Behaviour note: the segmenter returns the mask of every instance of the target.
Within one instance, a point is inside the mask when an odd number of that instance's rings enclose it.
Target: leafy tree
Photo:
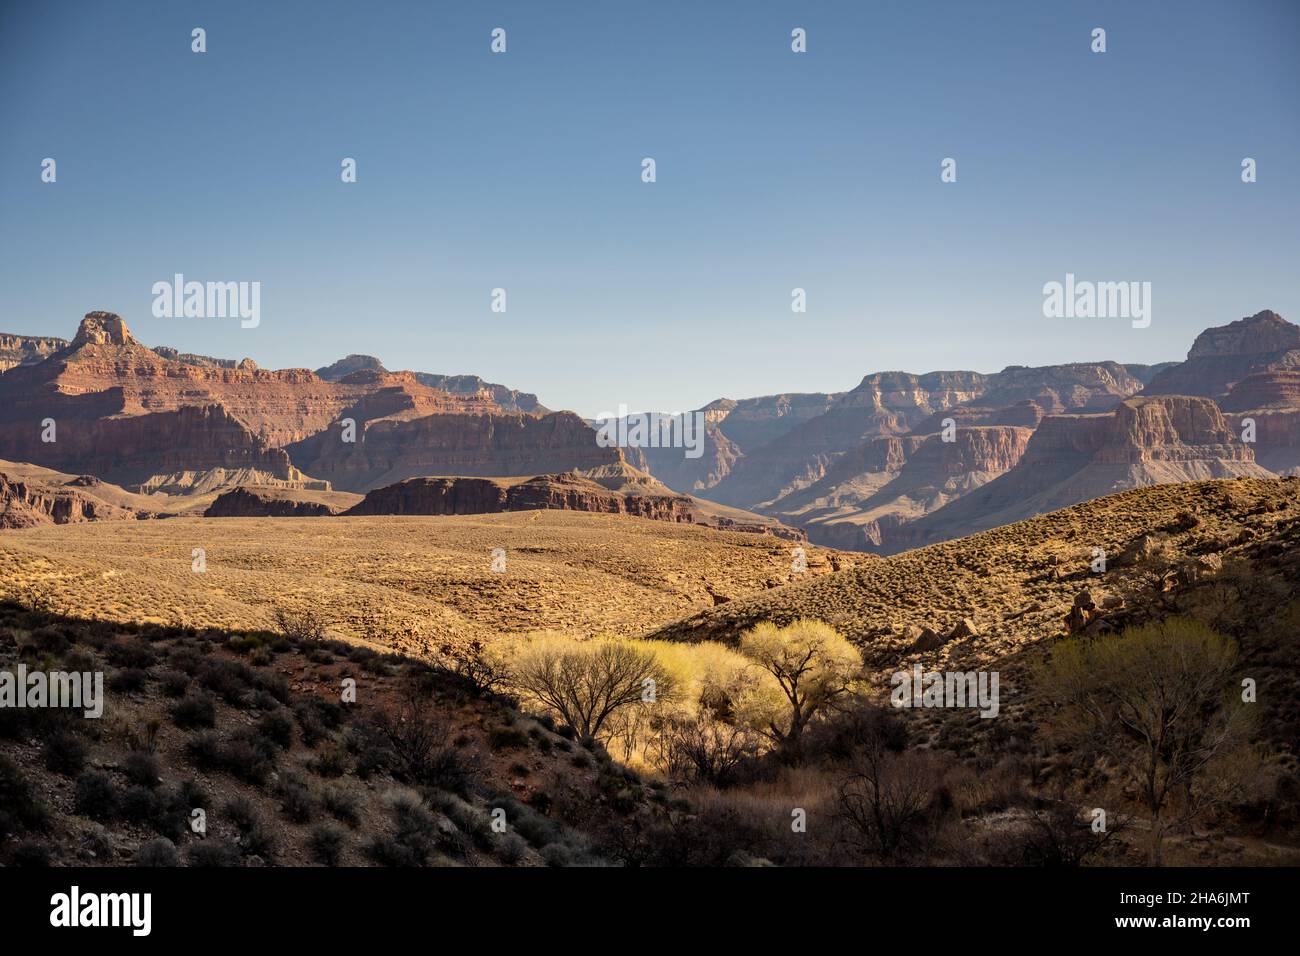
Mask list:
[[[1074,639],[1059,644],[1037,674],[1038,693],[1051,711],[1044,724],[1047,739],[1074,750],[1081,762],[1106,757],[1138,794],[1150,819],[1150,863],[1159,863],[1163,836],[1180,813],[1186,821],[1213,803],[1226,798],[1230,789],[1215,768],[1246,750],[1252,716],[1232,678],[1237,654],[1233,643],[1198,622],[1183,618],[1172,618],[1127,630],[1114,638]]]
[[[753,684],[741,704],[740,717],[791,755],[798,754],[803,733],[814,717],[851,692],[862,670],[862,659],[856,649],[831,626],[817,620],[799,619],[782,628],[765,621],[743,635],[739,647],[740,653],[774,677],[779,691],[766,691]]]

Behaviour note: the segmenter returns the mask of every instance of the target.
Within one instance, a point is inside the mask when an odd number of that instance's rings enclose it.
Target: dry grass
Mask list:
[[[241,519],[172,518],[167,520],[39,527],[0,534],[0,595],[21,596],[34,587],[57,611],[106,619],[241,628],[273,628],[276,607],[314,611],[325,620],[331,635],[423,654],[426,643],[450,636],[488,638],[550,629],[576,634],[635,635],[714,603],[714,595],[734,599],[790,582],[793,545],[779,538],[618,516],[546,511],[477,516]],[[811,575],[828,569],[827,551],[806,546]],[[191,571],[194,548],[206,550],[206,573]],[[492,571],[492,551],[499,548],[506,552],[506,571]]]

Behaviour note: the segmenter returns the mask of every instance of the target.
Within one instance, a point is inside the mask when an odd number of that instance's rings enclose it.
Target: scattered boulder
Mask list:
[[[1143,534],[1131,542],[1113,561],[1113,565],[1118,567],[1139,565],[1147,562],[1163,554],[1168,544],[1164,538],[1151,534]]]
[[[1076,634],[1084,630],[1101,616],[1101,611],[1097,607],[1089,590],[1083,590],[1076,595],[1071,609],[1066,616],[1065,621],[1066,629],[1069,634]]]
[[[978,636],[980,632],[976,625],[968,618],[961,620],[949,633],[946,639],[948,641]]]
[[[919,652],[931,651],[943,647],[950,639],[927,627],[922,629],[919,636],[910,647],[910,651]]]
[[[1223,562],[1221,557],[1217,554],[1208,554],[1187,561],[1181,564],[1176,573],[1177,583],[1184,586],[1191,585],[1216,575],[1222,570]]]

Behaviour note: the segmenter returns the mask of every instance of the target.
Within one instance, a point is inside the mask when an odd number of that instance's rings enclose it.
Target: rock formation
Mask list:
[[[647,495],[612,491],[586,477],[571,473],[542,475],[516,481],[507,479],[459,477],[439,478],[425,477],[413,478],[369,492],[363,501],[347,511],[346,515],[456,515],[544,509],[560,509],[611,514],[625,514],[658,520],[688,522],[692,520],[691,500],[683,495]]]
[[[1048,416],[1033,434],[1017,465],[989,483],[897,531],[890,551],[966,535],[1094,498],[1146,485],[1234,477],[1272,477],[1270,472],[1256,463],[1251,445],[1243,443],[1213,401],[1205,398],[1181,396],[1142,396],[1126,400],[1108,414]]]

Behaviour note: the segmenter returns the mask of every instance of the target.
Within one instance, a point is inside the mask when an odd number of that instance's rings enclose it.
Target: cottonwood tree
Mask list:
[[[599,739],[611,717],[624,708],[651,700],[661,701],[671,697],[674,680],[649,652],[626,642],[610,640],[597,640],[589,642],[542,641],[524,650],[514,662],[511,683],[524,696],[556,714],[585,738]]]
[[[1139,795],[1150,820],[1149,861],[1159,863],[1163,838],[1180,811],[1186,821],[1226,797],[1236,784],[1216,773],[1216,767],[1247,752],[1252,713],[1236,691],[1233,674],[1236,658],[1235,644],[1198,622],[1181,617],[1129,629],[1114,638],[1074,639],[1059,644],[1037,674],[1037,692],[1050,710],[1043,726],[1046,738],[1071,749],[1082,763],[1106,757]]]
[[[800,619],[782,628],[765,621],[744,634],[739,645],[740,653],[775,678],[779,693],[775,695],[756,684],[751,686],[739,708],[742,719],[767,736],[788,755],[798,755],[804,731],[816,715],[850,693],[861,673],[862,659],[856,649],[831,626],[819,621]]]

